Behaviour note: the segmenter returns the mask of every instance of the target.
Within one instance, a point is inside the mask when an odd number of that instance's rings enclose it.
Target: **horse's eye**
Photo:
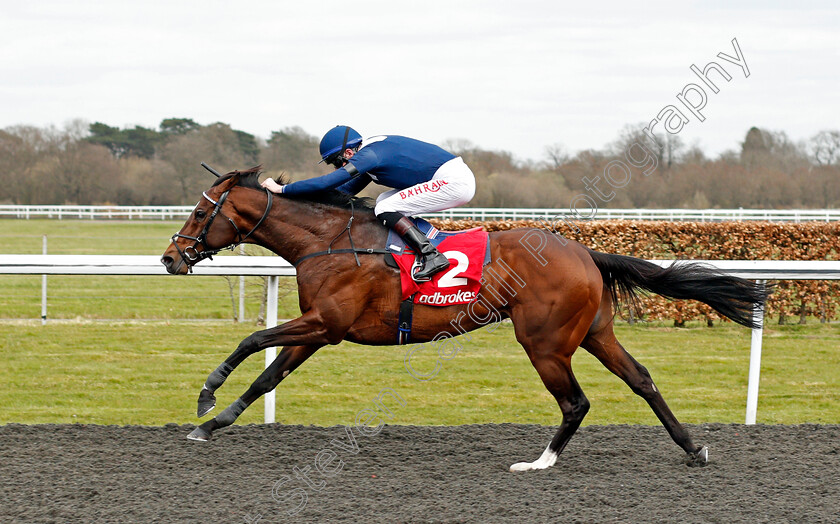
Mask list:
[[[200,220],[205,218],[206,217],[206,213],[204,210],[198,209],[195,212],[195,217]]]

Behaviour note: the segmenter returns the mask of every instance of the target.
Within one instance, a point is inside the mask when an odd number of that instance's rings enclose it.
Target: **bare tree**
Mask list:
[[[10,201],[17,204],[26,204],[47,203],[39,200],[42,195],[37,180],[39,163],[43,162],[49,155],[50,145],[41,129],[31,126],[13,126],[0,131],[0,163],[3,167],[0,171],[0,201]]]
[[[116,197],[112,190],[119,175],[116,159],[105,146],[89,143],[83,140],[88,134],[88,124],[80,119],[67,123],[62,130],[50,129],[47,134],[50,145],[50,154],[47,160],[41,163],[40,168],[49,184],[42,188],[45,193],[54,192],[51,200],[61,203],[89,204],[107,202]]]
[[[671,168],[680,161],[685,145],[683,140],[678,135],[666,132],[652,133],[646,132],[648,124],[641,123],[625,125],[619,133],[619,137],[608,148],[611,154],[622,157],[635,144],[641,145],[656,154],[659,170],[665,170]]]
[[[788,174],[801,167],[805,167],[809,164],[807,156],[803,148],[795,143],[782,131],[770,131],[758,128],[753,126],[748,132],[742,145],[740,160],[747,168],[767,167],[771,166],[779,169]]]
[[[208,183],[207,173],[199,166],[203,160],[223,172],[250,167],[250,160],[240,147],[239,139],[236,133],[226,124],[217,123],[181,134],[173,135],[161,149],[160,156],[172,166],[171,174],[176,188],[177,200],[184,205],[190,203]]]
[[[570,158],[570,156],[566,148],[561,143],[556,143],[545,147],[545,152],[548,162],[548,168],[559,172],[562,166],[568,162]]]
[[[268,172],[283,172],[291,174],[294,179],[320,174],[322,170],[318,164],[320,160],[319,149],[319,141],[316,137],[305,132],[302,128],[295,126],[272,132],[271,136],[266,142],[261,154],[263,164]]]
[[[92,204],[114,201],[117,195],[109,189],[114,187],[113,182],[119,175],[117,163],[106,147],[79,141],[74,141],[67,144],[55,155],[53,165],[49,172],[49,176],[54,188],[60,191],[59,197],[63,203]]]
[[[172,181],[175,177],[174,168],[168,162],[158,159],[147,159],[139,157],[121,158],[118,162],[120,177],[115,183],[116,202],[123,205],[176,205],[180,203],[180,192],[172,192]]]
[[[442,148],[458,156],[463,156],[468,153],[477,149],[477,146],[472,142],[463,138],[451,138],[443,141],[440,145]]]
[[[840,131],[834,130],[825,130],[819,132],[810,139],[809,146],[811,157],[818,165],[825,166],[835,165],[840,159]]]

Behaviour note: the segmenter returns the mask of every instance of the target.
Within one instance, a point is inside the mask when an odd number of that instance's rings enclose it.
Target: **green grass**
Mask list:
[[[254,327],[228,323],[73,323],[42,326],[31,322],[0,324],[0,357],[5,366],[0,390],[0,423],[39,423],[158,424],[194,422],[195,399],[207,376]],[[463,348],[452,360],[442,361],[437,377],[424,383],[413,378],[404,367],[406,347],[368,347],[347,343],[323,348],[279,386],[277,393],[278,422],[321,425],[352,424],[356,413],[369,406],[383,388],[392,388],[407,402],[403,407],[391,402],[395,424],[458,424],[500,422],[558,424],[560,414],[555,402],[547,393],[520,346],[514,341],[511,325],[501,325],[493,334],[482,330],[462,340]],[[744,422],[750,332],[734,326],[681,328],[618,326],[618,335],[623,344],[649,370],[678,419],[688,423]],[[840,344],[840,327],[815,325],[776,328],[766,330],[758,413],[758,423],[840,423],[840,370],[835,362]],[[647,405],[582,349],[573,358],[576,375],[592,405],[586,424],[659,424]],[[235,400],[260,371],[264,357],[259,353],[237,369],[217,393],[220,408]],[[418,351],[411,363],[417,371],[434,369],[434,350],[429,346]],[[263,417],[262,400],[242,415],[238,423],[260,423]]]
[[[234,298],[238,300],[239,278],[180,276],[75,276],[56,275],[48,277],[48,317],[58,319],[232,319],[238,310],[230,296],[232,285]],[[169,244],[171,236],[181,228],[183,222],[127,221],[106,222],[77,220],[2,220],[0,239],[0,253],[17,254],[40,254],[42,250],[42,235],[47,235],[49,254],[161,255]],[[0,275],[0,319],[40,319],[42,279],[40,275]],[[263,290],[263,278],[247,276],[245,319],[256,319],[259,313]],[[293,318],[299,314],[293,279],[281,279],[280,300],[278,314],[280,318]],[[269,254],[260,248],[248,245],[247,252],[251,254]]]
[[[196,319],[232,319],[238,312],[239,277],[230,278],[205,276],[91,276],[51,275],[47,281],[48,298],[47,313],[49,319]],[[0,275],[0,288],[3,292],[0,302],[0,319],[36,319],[41,317],[41,275]],[[261,277],[246,277],[245,319],[257,319],[264,289]],[[280,279],[280,301],[278,305],[279,318],[295,318],[299,313],[293,279]],[[234,301],[231,300],[231,286],[233,286]]]
[[[0,236],[0,252],[22,254],[42,254],[42,235],[48,236],[48,252],[56,254],[113,254],[144,255],[162,253],[168,245],[170,237],[182,227],[184,221],[107,221],[34,219],[36,220],[0,220],[1,231]]]
[[[206,377],[236,346],[240,340],[258,328],[250,322],[236,324],[225,320],[233,317],[228,281],[220,277],[184,277],[50,276],[48,282],[50,319],[74,319],[40,326],[40,312],[41,277],[0,275],[0,318],[20,320],[0,322],[0,406],[0,423],[43,423],[156,424],[194,422],[195,399]],[[455,424],[501,422],[557,424],[561,418],[554,399],[547,393],[521,347],[515,342],[510,325],[502,325],[493,333],[482,330],[460,340],[464,349],[453,359],[441,362],[437,377],[425,383],[414,379],[403,366],[407,347],[367,347],[347,343],[323,348],[277,388],[277,421],[319,425],[352,424],[358,411],[368,407],[382,389],[391,388],[404,398],[406,406],[394,407],[394,424]],[[624,346],[648,369],[677,417],[687,423],[744,422],[750,331],[731,325],[678,329],[657,325],[618,326],[617,333]],[[758,415],[759,423],[840,423],[840,326],[811,324],[806,326],[769,326],[765,333]],[[41,235],[48,234],[50,254],[161,254],[181,222],[108,222],[40,220],[3,220],[1,239],[4,253],[41,253]],[[584,350],[579,350],[573,360],[576,376],[592,405],[586,424],[659,424],[647,405]],[[264,357],[259,353],[240,367],[218,393],[220,409],[236,399],[260,372]],[[292,279],[281,279],[280,318],[293,318],[299,314]],[[246,318],[256,318],[260,302],[259,278],[249,279]],[[435,349],[428,347],[418,351],[411,364],[423,373],[435,367]],[[261,423],[263,415],[261,401],[243,414],[239,423]],[[99,321],[103,319],[158,319],[153,322]],[[189,322],[185,319],[220,319],[215,322]]]

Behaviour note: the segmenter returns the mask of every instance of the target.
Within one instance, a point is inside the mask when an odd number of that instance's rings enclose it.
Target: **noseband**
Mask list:
[[[176,233],[171,240],[180,255],[187,263],[190,272],[192,272],[192,266],[204,259],[210,258],[226,248],[232,250],[238,245],[245,241],[266,219],[272,207],[273,201],[273,194],[266,189],[267,199],[267,206],[261,218],[249,232],[243,236],[240,230],[231,218],[224,214],[221,209],[229,194],[230,190],[225,191],[217,202],[209,197],[205,191],[202,196],[215,206],[200,234],[196,237]],[[206,240],[211,226],[218,214],[227,219],[236,232],[236,241],[225,247],[212,249],[207,245]],[[180,238],[194,241],[193,245],[187,247],[182,250],[176,241]],[[199,245],[203,250],[198,250]]]

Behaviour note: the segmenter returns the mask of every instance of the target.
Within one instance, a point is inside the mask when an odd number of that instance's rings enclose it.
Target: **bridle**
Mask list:
[[[180,255],[187,262],[188,270],[192,273],[192,266],[200,261],[213,256],[226,249],[232,250],[251,236],[254,232],[266,219],[270,212],[273,202],[273,196],[270,190],[264,189],[268,198],[265,210],[259,221],[249,232],[244,235],[231,218],[224,214],[222,207],[228,197],[230,190],[225,191],[217,201],[208,196],[206,192],[202,192],[203,197],[215,206],[200,234],[196,237],[175,233],[171,240]],[[211,226],[218,214],[227,219],[236,232],[237,237],[236,241],[225,247],[212,249],[208,246],[206,240]],[[180,238],[194,241],[193,246],[188,246],[182,250],[176,241]],[[198,250],[199,245],[203,250]]]

